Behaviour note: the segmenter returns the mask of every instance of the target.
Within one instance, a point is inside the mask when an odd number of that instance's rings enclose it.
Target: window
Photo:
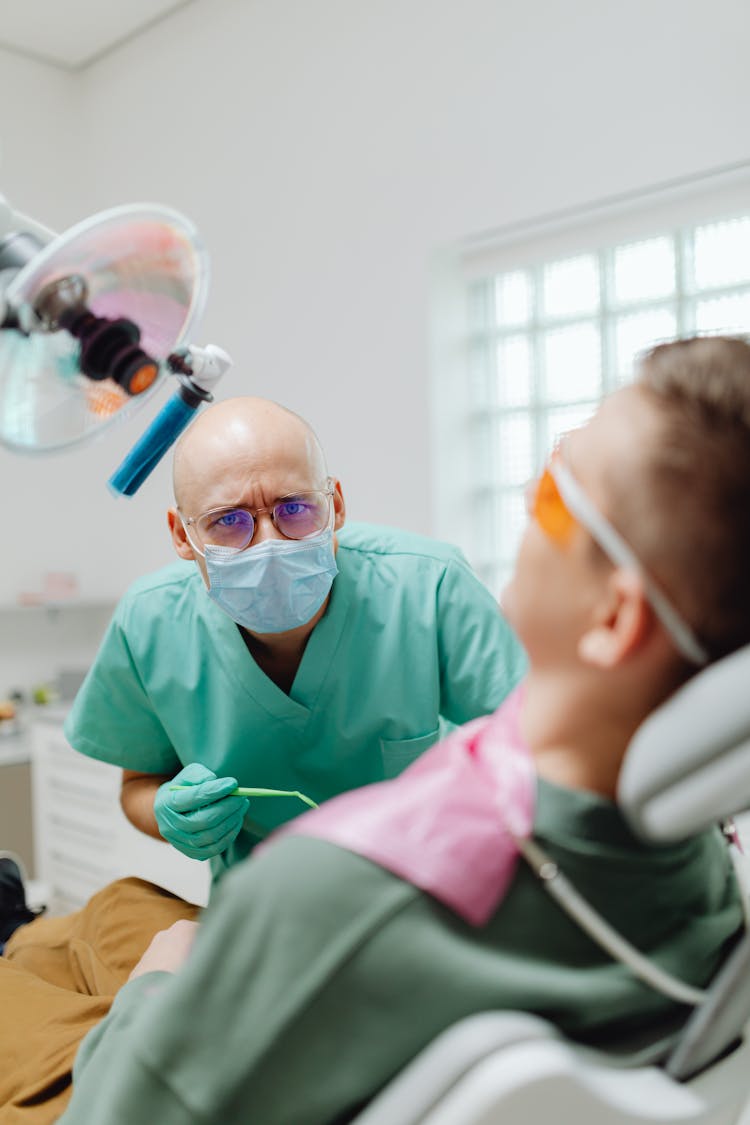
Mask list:
[[[488,255],[460,276],[453,295],[465,304],[451,375],[443,389],[444,410],[451,404],[452,426],[464,435],[461,445],[448,441],[452,459],[461,458],[460,487],[438,487],[438,513],[462,511],[459,522],[438,519],[438,535],[458,541],[491,591],[499,593],[511,570],[525,521],[523,494],[525,484],[538,470],[559,435],[589,418],[601,396],[632,378],[636,354],[659,340],[700,332],[750,332],[750,192],[744,209],[722,218],[670,224],[668,214],[652,216],[644,235],[597,230],[566,232],[561,254],[553,237],[537,239],[525,264],[523,245]],[[445,465],[437,478],[448,481]],[[628,228],[639,231],[631,216]]]

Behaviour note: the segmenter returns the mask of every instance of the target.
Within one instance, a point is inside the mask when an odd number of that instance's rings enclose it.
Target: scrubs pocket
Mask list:
[[[409,765],[425,751],[440,739],[440,730],[438,726],[434,731],[418,737],[398,740],[389,740],[381,739],[381,749],[385,779],[395,778]]]

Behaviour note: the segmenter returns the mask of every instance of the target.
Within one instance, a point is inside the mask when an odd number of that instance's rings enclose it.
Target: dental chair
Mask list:
[[[517,1012],[483,1012],[456,1023],[421,1052],[357,1117],[355,1125],[542,1125],[553,1121],[578,1125],[696,1125],[750,1125],[750,1108],[742,1115],[750,1090],[750,932],[747,928],[702,996],[676,1025],[651,1028],[641,1041],[600,1050],[573,1043],[542,1018]],[[630,743],[620,776],[617,800],[634,833],[645,841],[657,844],[681,840],[750,807],[750,645],[698,674],[646,720]],[[576,894],[552,862],[532,848],[523,853],[554,898],[603,944],[617,939],[598,916],[593,923],[577,914]],[[647,979],[636,951],[631,949],[633,971]]]

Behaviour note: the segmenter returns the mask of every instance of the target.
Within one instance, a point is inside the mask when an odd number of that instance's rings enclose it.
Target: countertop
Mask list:
[[[13,765],[30,761],[31,751],[28,727],[13,734],[0,736],[0,766]]]
[[[23,712],[19,728],[12,733],[0,734],[0,766],[29,762],[31,755],[31,744],[30,729],[33,724],[38,722],[61,725],[64,720],[72,702],[68,700],[42,706],[36,706]]]

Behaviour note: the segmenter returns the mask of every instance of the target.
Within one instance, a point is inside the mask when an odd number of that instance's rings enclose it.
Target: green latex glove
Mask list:
[[[237,786],[237,779],[229,777],[218,778],[212,771],[197,763],[191,763],[174,778],[160,786],[155,796],[154,811],[159,831],[163,838],[184,854],[193,859],[205,860],[226,850],[238,834],[250,804],[245,797],[229,796]]]

